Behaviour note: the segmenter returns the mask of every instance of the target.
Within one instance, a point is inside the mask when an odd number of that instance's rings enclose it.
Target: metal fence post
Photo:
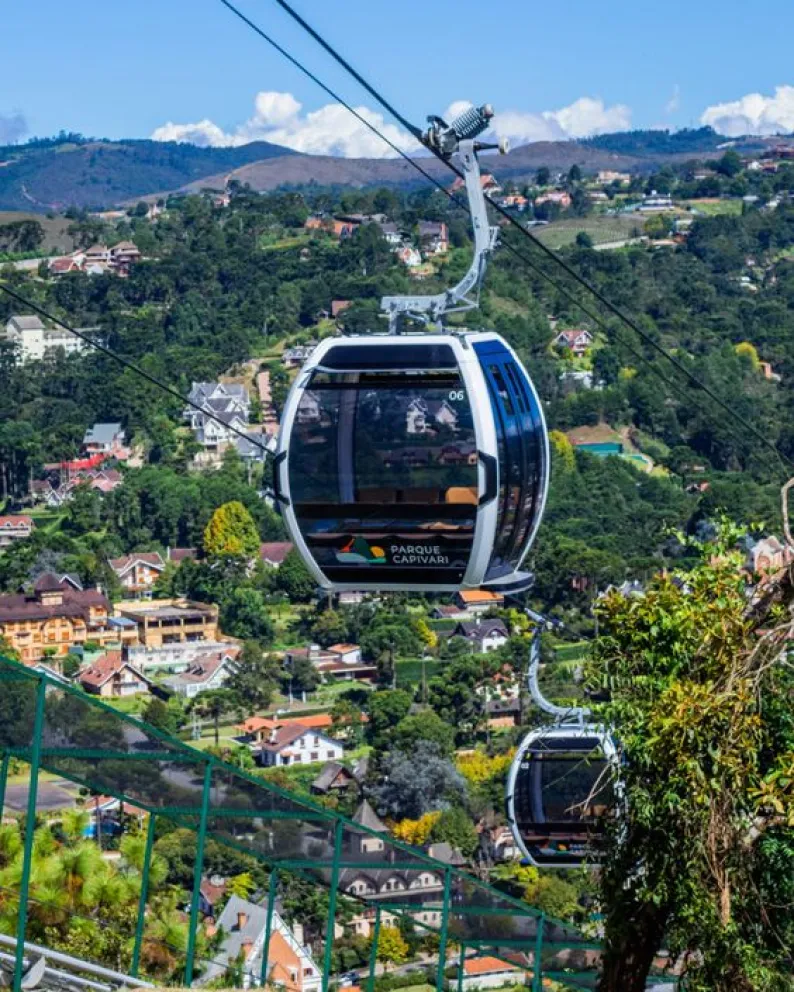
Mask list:
[[[155,831],[156,818],[154,813],[150,813],[147,830],[142,870],[137,919],[130,973],[131,977],[138,977],[140,955],[144,931],[149,882],[149,876]]]
[[[451,881],[451,872],[448,867],[445,871],[442,911],[441,930],[439,949],[439,956],[437,972],[436,987],[437,992],[443,992],[444,982],[444,974],[446,963],[447,940],[448,936],[448,924]]]
[[[21,992],[24,961],[24,946],[26,930],[30,876],[31,874],[35,827],[39,768],[45,709],[46,681],[42,676],[38,683],[36,691],[35,714],[31,748],[30,773],[23,854],[17,922],[15,962],[13,982],[13,992]]]
[[[201,810],[198,833],[192,897],[191,900],[187,951],[185,969],[185,986],[189,988],[192,984],[200,895],[200,890],[203,868],[203,859],[205,843],[213,766],[212,761],[207,761],[204,775]]]
[[[381,924],[381,908],[378,904],[375,911],[375,917],[370,954],[369,966],[368,987],[367,985],[368,992],[374,992],[374,987],[377,958],[378,946]]]
[[[2,823],[2,819],[4,808],[10,758],[9,753],[4,753],[0,767],[0,824]]]
[[[458,969],[457,992],[462,992],[463,988],[463,984],[464,970],[466,947],[465,943],[461,943]]]
[[[262,953],[262,963],[260,977],[260,985],[265,986],[268,974],[268,965],[269,951],[272,929],[272,921],[277,893],[278,879],[278,869],[273,867],[269,881],[266,925]]]
[[[324,961],[322,981],[322,992],[327,992],[329,983],[331,964],[332,949],[335,930],[335,914],[338,889],[340,863],[343,832],[343,821],[339,819],[335,823],[334,838],[334,845],[330,886],[328,916],[324,954]]]
[[[534,967],[533,984],[533,992],[542,992],[542,955],[543,935],[545,920],[545,914],[541,913],[537,921],[537,927],[533,963]]]

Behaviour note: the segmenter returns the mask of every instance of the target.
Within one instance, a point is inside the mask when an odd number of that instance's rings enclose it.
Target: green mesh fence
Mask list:
[[[69,685],[0,657],[0,753],[31,763],[30,809],[34,811],[39,767],[94,791],[140,807],[150,815],[147,850],[150,854],[156,818],[165,817],[197,833],[197,856],[190,911],[191,923],[185,966],[185,984],[192,984],[204,844],[208,837],[282,872],[293,872],[328,889],[330,897],[323,965],[323,990],[328,987],[337,893],[365,908],[368,916],[406,915],[422,927],[439,933],[440,943],[437,989],[443,988],[446,953],[451,943],[481,952],[527,962],[533,972],[533,989],[542,988],[533,962],[542,960],[557,981],[585,989],[592,984],[576,984],[573,968],[568,979],[555,960],[560,953],[577,958],[576,969],[599,948],[570,924],[543,916],[537,909],[418,850],[302,799],[201,752]],[[19,947],[25,934],[25,911],[32,847],[32,831],[27,830],[18,931]],[[146,906],[146,886],[141,897],[133,969],[137,969]],[[578,974],[582,983],[595,974],[594,964]]]

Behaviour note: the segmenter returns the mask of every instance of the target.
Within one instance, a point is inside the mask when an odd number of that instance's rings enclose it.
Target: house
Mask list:
[[[617,183],[621,185],[628,185],[631,181],[631,174],[611,170],[600,170],[597,175],[597,181],[602,184],[608,184]]]
[[[486,702],[487,727],[492,730],[509,729],[521,724],[521,703],[518,697],[502,699],[493,699]]]
[[[496,195],[501,192],[501,187],[492,174],[485,173],[481,175],[480,181],[481,187],[486,194],[490,196]],[[456,193],[465,189],[465,182],[461,177],[457,177],[453,182],[449,188],[450,193]]]
[[[109,249],[109,263],[111,267],[120,272],[126,274],[131,265],[140,260],[141,256],[141,252],[132,241],[121,241]]]
[[[486,989],[499,988],[506,985],[523,985],[527,983],[527,973],[518,966],[491,956],[465,958],[463,965],[463,974],[459,984],[463,992],[473,992],[477,989]]]
[[[61,348],[67,355],[82,351],[88,346],[84,340],[61,327],[52,328],[46,327],[37,315],[23,315],[21,316],[12,316],[5,325],[5,339],[18,347],[20,359],[23,363],[35,360],[42,360],[48,352]]]
[[[422,257],[419,251],[414,247],[410,245],[403,245],[397,248],[396,253],[399,260],[408,268],[416,269],[422,265]]]
[[[436,619],[445,619],[445,620],[462,618],[469,615],[466,610],[456,605],[441,605],[433,608],[431,614],[431,618]]]
[[[403,237],[396,223],[392,222],[380,222],[378,226],[383,237],[389,245],[395,248],[401,246],[403,242]]]
[[[164,680],[164,685],[178,695],[191,699],[203,692],[220,689],[232,673],[234,662],[239,653],[239,648],[232,651],[210,651],[193,660],[184,671]]]
[[[199,894],[199,910],[203,917],[208,917],[214,920],[217,916],[217,908],[226,895],[226,880],[221,876],[212,874],[209,878],[205,877],[201,879]]]
[[[186,560],[196,560],[198,556],[197,548],[168,548],[167,553],[167,557],[168,561],[179,565]]]
[[[571,205],[572,200],[570,194],[566,191],[552,190],[537,196],[534,201],[535,207],[548,203],[557,205],[562,209],[568,209]]]
[[[90,455],[100,453],[104,455],[123,459],[129,457],[129,450],[125,445],[125,433],[120,423],[95,423],[84,435],[82,443],[82,449],[85,454]]]
[[[779,382],[782,380],[782,376],[774,371],[770,363],[766,361],[759,361],[759,369],[766,380],[773,382]]]
[[[23,663],[34,663],[47,655],[62,657],[87,641],[94,641],[103,646],[120,642],[129,643],[137,640],[136,631],[124,632],[114,625],[109,615],[110,605],[104,594],[97,589],[85,590],[75,587],[68,577],[59,578],[50,572],[41,575],[36,582],[32,593],[19,593],[0,596],[0,637],[6,638],[11,648],[18,652]]]
[[[594,339],[592,334],[587,329],[571,329],[561,331],[552,339],[552,346],[567,350],[575,357],[581,357],[586,354],[593,344]]]
[[[293,544],[290,542],[265,542],[260,545],[260,560],[270,567],[278,569],[284,561],[286,557],[293,549]]]
[[[314,643],[305,648],[291,649],[285,652],[284,659],[287,666],[298,660],[309,660],[324,677],[337,680],[373,680],[377,675],[377,666],[362,660],[360,646],[352,644],[337,644],[324,649]]]
[[[31,536],[35,525],[33,519],[27,515],[5,515],[0,517],[0,549],[7,547],[19,540],[23,540]]]
[[[472,621],[460,621],[455,628],[452,635],[465,638],[472,646],[473,650],[480,654],[489,653],[498,649],[506,644],[509,638],[509,633],[503,621],[498,619],[490,620],[478,620]]]
[[[54,257],[49,263],[48,268],[51,275],[55,276],[59,276],[73,272],[80,271],[80,266],[77,260],[71,256]]]
[[[152,588],[165,569],[165,563],[158,552],[148,552],[131,554],[115,559],[110,559],[109,564],[117,577],[126,595],[135,598],[147,594],[151,595]]]
[[[330,793],[344,791],[353,786],[358,786],[358,780],[352,771],[338,761],[329,761],[311,784],[311,791],[315,794],[325,795]]]
[[[86,249],[82,252],[83,258],[83,268],[85,269],[91,265],[99,266],[105,269],[110,266],[111,257],[109,247],[100,243],[98,243]]]
[[[753,574],[768,578],[775,575],[794,561],[794,551],[773,535],[755,542],[749,550],[745,566],[746,570]]]
[[[447,223],[441,222],[420,220],[417,225],[419,242],[424,256],[444,254],[449,251],[449,233]]]
[[[456,430],[458,421],[458,415],[454,408],[445,400],[425,400],[422,396],[411,400],[406,409],[406,433],[411,434],[424,434],[438,427],[444,427],[450,430]]]
[[[478,589],[476,590],[461,590],[455,594],[455,602],[458,607],[472,614],[483,613],[491,609],[501,609],[504,605],[504,595],[488,590]]]
[[[78,681],[86,692],[106,698],[118,698],[131,696],[148,691],[151,686],[151,681],[122,657],[121,651],[109,651],[99,657],[86,668],[81,670],[78,675]]]
[[[331,317],[335,319],[342,313],[350,307],[353,301],[348,300],[333,300],[331,303]]]
[[[320,398],[316,392],[307,389],[303,394],[295,416],[296,421],[299,425],[314,424],[319,424],[323,417],[323,409],[321,403]]]
[[[259,763],[267,767],[314,763],[320,761],[337,761],[342,758],[344,750],[341,744],[318,730],[306,726],[301,723],[289,723],[273,728],[258,750]]]
[[[191,405],[185,408],[183,416],[188,421],[197,442],[210,451],[217,451],[219,446],[233,443],[239,436],[237,432],[246,433],[250,416],[250,398],[247,389],[244,385],[206,382],[193,382],[188,398]]]
[[[232,894],[211,932],[222,932],[223,939],[219,949],[214,952],[197,984],[218,983],[231,968],[240,968],[242,974],[241,981],[233,983],[245,989],[260,986],[262,963],[268,916],[267,906],[256,904]],[[290,992],[320,992],[322,981],[321,970],[304,944],[302,927],[296,923],[291,930],[275,909],[271,918],[271,929],[265,973],[268,986],[272,988],[282,987]]]
[[[660,194],[653,190],[649,195],[645,196],[637,209],[642,212],[660,212],[674,209],[673,200],[669,194]]]
[[[151,649],[179,643],[216,642],[218,638],[218,607],[181,599],[154,600],[142,606],[118,607],[118,613],[121,618],[132,621],[137,627],[138,639],[143,647]]]
[[[289,348],[284,351],[281,358],[282,365],[288,369],[301,367],[311,355],[317,346],[313,341],[303,345],[296,345]]]

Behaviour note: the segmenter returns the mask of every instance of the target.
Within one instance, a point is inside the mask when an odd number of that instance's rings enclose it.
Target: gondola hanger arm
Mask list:
[[[428,118],[430,126],[423,136],[423,143],[446,159],[457,156],[464,179],[474,236],[474,251],[471,264],[461,280],[454,286],[439,294],[391,296],[381,298],[381,309],[388,315],[390,333],[398,333],[401,318],[409,316],[422,322],[441,322],[447,313],[470,311],[479,305],[479,293],[489,256],[497,246],[498,228],[489,224],[485,196],[482,186],[478,152],[483,149],[496,148],[503,154],[507,151],[506,141],[495,145],[478,142],[474,139],[488,127],[494,111],[488,104],[480,108],[471,108],[447,124],[442,118],[434,116]]]

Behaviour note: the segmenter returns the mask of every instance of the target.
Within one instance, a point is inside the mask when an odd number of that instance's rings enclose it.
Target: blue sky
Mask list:
[[[624,126],[696,125],[707,108],[740,101],[712,112],[710,119],[736,130],[749,123],[763,130],[794,129],[794,63],[791,56],[794,10],[791,0],[766,0],[762,7],[737,0],[671,0],[663,5],[614,0],[600,3],[569,0],[565,5],[509,0],[496,4],[442,0],[295,0],[299,10],[415,122],[460,100],[489,101],[500,111],[513,111],[501,124],[514,140],[572,135]],[[270,135],[307,150],[353,154],[373,151],[328,105],[329,99],[214,0],[135,0],[131,3],[65,4],[60,0],[8,4],[3,19],[3,69],[0,84],[0,134],[13,114],[22,114],[29,134],[47,135],[63,128],[109,137],[177,136],[222,145]],[[243,10],[355,104],[372,107],[372,100],[330,63],[271,0],[239,0]],[[763,101],[746,99],[757,92]]]

